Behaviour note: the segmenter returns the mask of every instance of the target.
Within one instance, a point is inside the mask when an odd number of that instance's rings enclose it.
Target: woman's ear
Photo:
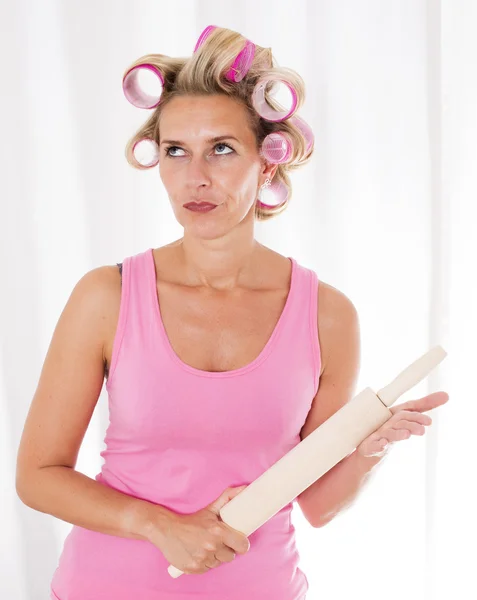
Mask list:
[[[265,178],[270,178],[268,179],[273,180],[274,177],[279,165],[277,164],[269,163],[265,163],[263,169],[262,168],[262,173]]]

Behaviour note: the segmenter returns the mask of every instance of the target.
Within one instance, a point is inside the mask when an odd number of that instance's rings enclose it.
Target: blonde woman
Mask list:
[[[59,318],[25,425],[18,456],[17,491],[24,504],[73,524],[51,583],[52,600],[189,600],[304,600],[309,580],[300,568],[291,516],[292,502],[247,538],[221,521],[218,510],[352,398],[359,368],[359,327],[355,307],[343,293],[321,281],[313,271],[255,241],[254,221],[270,219],[285,210],[292,196],[288,173],[307,162],[314,151],[311,131],[297,113],[305,98],[302,78],[292,70],[276,66],[270,51],[227,29],[211,26],[202,33],[191,56],[179,59],[157,54],[142,57],[126,71],[123,84],[126,97],[136,106],[153,112],[127,146],[127,158],[136,168],[158,168],[177,220],[184,229],[183,237],[166,246],[148,249],[115,265],[96,268],[80,278]],[[324,526],[356,493],[368,472],[382,459],[384,445],[422,432],[431,419],[420,413],[446,400],[440,392],[405,407],[379,431],[296,499],[312,527]],[[77,455],[106,376],[110,416],[101,471],[94,480],[75,470]],[[291,94],[290,106],[284,107],[271,94],[280,81]],[[159,90],[155,97],[140,87],[139,74],[155,77]],[[167,572],[170,563],[187,574],[174,580]],[[266,190],[276,202],[263,199]]]

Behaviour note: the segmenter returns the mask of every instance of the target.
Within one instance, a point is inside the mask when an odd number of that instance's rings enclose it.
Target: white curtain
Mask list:
[[[48,597],[49,584],[70,524],[25,507],[15,494],[15,460],[22,429],[56,321],[75,283],[87,270],[172,241],[182,235],[156,170],[141,172],[130,168],[123,155],[127,139],[145,119],[145,112],[132,107],[122,95],[121,80],[125,67],[141,55],[156,52],[179,56],[189,55],[204,26],[214,24],[235,29],[262,46],[270,46],[280,65],[296,69],[307,83],[307,98],[301,114],[315,130],[316,151],[310,164],[292,175],[294,196],[288,210],[273,221],[257,224],[257,239],[316,271],[319,278],[349,295],[359,311],[362,335],[362,363],[357,392],[368,385],[376,390],[436,343],[443,345],[449,355],[431,375],[398,401],[410,400],[441,389],[451,394],[447,405],[431,413],[433,424],[424,436],[397,443],[353,505],[324,528],[312,530],[295,504],[294,519],[303,568],[310,582],[309,599],[366,597],[370,600],[442,600],[477,597],[475,570],[477,526],[474,448],[477,400],[472,378],[475,371],[477,327],[476,236],[477,153],[477,4],[471,0],[261,0],[159,2],[151,0],[3,0],[0,5],[1,118],[0,320],[0,462],[1,467],[0,544],[0,597],[15,600],[41,600]],[[92,477],[99,471],[107,419],[107,397],[104,388],[80,451],[78,470]]]

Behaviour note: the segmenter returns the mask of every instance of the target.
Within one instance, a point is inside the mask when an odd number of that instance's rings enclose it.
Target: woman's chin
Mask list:
[[[227,227],[226,223],[220,220],[216,220],[209,218],[195,218],[195,214],[185,219],[181,214],[181,218],[177,218],[178,221],[188,235],[203,239],[214,239],[224,235],[230,227]]]

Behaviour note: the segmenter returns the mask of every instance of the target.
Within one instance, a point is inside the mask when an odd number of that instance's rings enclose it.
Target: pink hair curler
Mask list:
[[[209,36],[217,27],[218,26],[212,25],[208,25],[203,31],[200,35],[198,39],[194,48],[193,53],[194,53],[201,47],[204,42]]]
[[[159,148],[156,142],[148,138],[143,138],[135,143],[132,149],[135,158],[138,163],[145,168],[151,168],[156,166],[159,162],[159,157],[160,153]]]
[[[161,72],[153,65],[145,63],[133,67],[126,73],[123,79],[123,92],[130,103],[139,108],[151,109],[156,107],[160,101],[164,86],[164,78]]]
[[[287,188],[281,181],[277,181],[272,183],[270,187],[264,188],[261,192],[260,197],[257,201],[257,204],[262,208],[276,209],[282,206],[287,202],[289,194]],[[275,203],[271,204],[268,203],[269,198],[272,202],[275,201]],[[264,196],[267,202],[262,201]]]
[[[244,46],[244,47],[235,58],[233,63],[227,72],[225,76],[228,80],[236,83],[242,80],[250,69],[255,53],[256,45],[247,39]],[[194,49],[194,53],[199,49],[210,35],[218,26],[210,25],[205,28],[199,37]]]
[[[286,163],[290,158],[292,154],[293,146],[292,140],[290,138],[285,132],[272,132],[263,141],[261,148],[261,154],[269,163],[277,164]]]
[[[226,75],[227,79],[233,82],[238,82],[242,80],[250,69],[255,53],[255,44],[248,40],[246,40],[244,48],[240,51]]]
[[[276,122],[282,121],[293,115],[296,110],[298,103],[297,95],[295,90],[289,83],[274,76],[266,76],[259,79],[254,88],[252,95],[252,104],[259,115],[267,121]],[[266,87],[269,82],[281,84],[287,88],[291,95],[290,108],[281,111],[273,108],[267,101],[266,96]]]
[[[289,120],[301,131],[306,143],[306,153],[310,150],[314,142],[314,135],[310,126],[301,118],[296,115]]]

